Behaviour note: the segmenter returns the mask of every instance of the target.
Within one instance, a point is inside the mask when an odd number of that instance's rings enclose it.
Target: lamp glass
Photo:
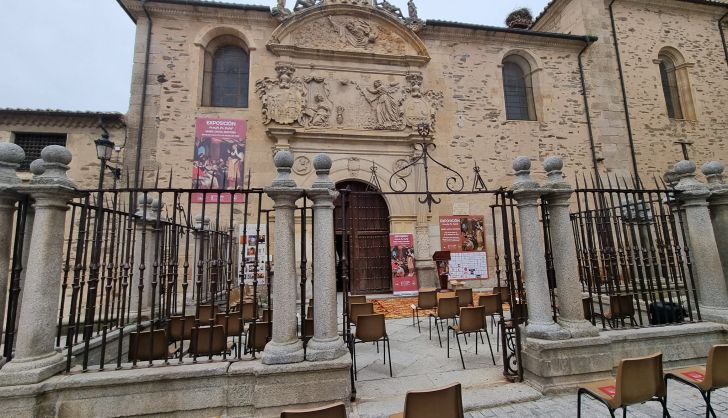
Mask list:
[[[114,149],[114,143],[106,138],[100,138],[95,141],[97,156],[99,159],[103,159],[107,160],[111,159]]]

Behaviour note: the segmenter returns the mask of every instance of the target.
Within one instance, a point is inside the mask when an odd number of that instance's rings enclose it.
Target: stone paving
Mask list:
[[[572,393],[543,397],[537,400],[502,406],[465,412],[465,418],[506,417],[511,417],[516,415],[520,418],[527,417],[577,417],[577,399],[575,391]],[[697,418],[705,416],[705,404],[698,391],[682,384],[670,381],[668,385],[668,410],[673,418]],[[633,418],[656,417],[662,417],[662,409],[659,402],[647,402],[649,403],[628,407],[628,416]],[[582,416],[590,418],[610,417],[609,413],[604,405],[588,398],[582,404]],[[728,417],[728,389],[717,390],[712,395],[712,405],[718,417]],[[621,416],[621,410],[617,410],[616,415]]]
[[[374,344],[357,344],[358,378],[356,382],[357,400],[352,406],[352,417],[367,418],[386,417],[403,409],[406,391],[437,388],[459,381],[463,386],[463,402],[467,418],[500,417],[576,417],[576,391],[554,395],[544,396],[525,383],[516,384],[507,382],[502,375],[502,354],[496,351],[495,334],[490,335],[496,362],[494,367],[487,345],[479,344],[479,355],[475,354],[474,338],[468,338],[468,345],[461,338],[466,368],[462,368],[455,340],[451,337],[451,357],[447,359],[445,333],[441,331],[443,339],[443,348],[439,346],[434,326],[432,341],[428,337],[428,322],[425,317],[422,322],[422,332],[418,333],[410,318],[387,320],[386,327],[391,340],[393,373],[395,377],[389,378],[389,365],[382,362],[383,353],[381,344],[379,354]],[[673,417],[704,417],[704,403],[698,391],[672,381],[669,385],[668,409]],[[645,404],[630,407],[628,417],[661,417],[661,407],[656,401]],[[593,399],[583,398],[583,417],[610,417],[606,407]],[[718,417],[728,417],[728,388],[713,393],[713,405]]]

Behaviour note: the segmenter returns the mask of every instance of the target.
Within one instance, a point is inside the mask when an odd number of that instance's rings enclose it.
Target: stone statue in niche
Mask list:
[[[348,18],[341,20],[337,20],[330,16],[328,19],[331,24],[338,33],[341,40],[351,45],[356,48],[365,48],[371,44],[375,43],[380,33],[366,21],[358,18]]]
[[[381,80],[376,80],[372,87],[368,87],[362,90],[360,90],[374,110],[376,122],[374,129],[384,130],[389,129],[401,130],[402,121],[400,117],[399,106],[399,101],[393,96],[399,92],[399,83],[391,83],[386,87]]]
[[[284,63],[276,64],[277,79],[273,80],[267,77],[256,82],[256,92],[263,103],[262,110],[264,120],[263,123],[268,124],[273,121],[282,124],[291,124],[298,121],[300,123],[306,104],[306,92],[303,81],[299,78],[294,78],[295,69],[292,64]]]
[[[423,93],[422,88],[423,76],[418,73],[410,73],[405,77],[410,86],[405,89],[406,97],[402,103],[401,109],[404,125],[416,129],[418,124],[426,123],[430,125],[431,129],[434,129],[436,118],[436,112],[442,105],[443,96],[442,93],[429,90]]]

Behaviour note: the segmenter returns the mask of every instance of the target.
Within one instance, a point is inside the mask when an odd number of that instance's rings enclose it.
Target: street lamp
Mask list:
[[[116,188],[116,181],[120,179],[121,175],[121,169],[109,166],[107,166],[107,161],[111,159],[116,145],[110,140],[108,131],[103,126],[102,128],[103,132],[100,138],[96,139],[94,142],[96,149],[97,157],[101,162],[99,184],[99,189],[103,188],[103,183],[105,171],[107,168],[114,174],[114,188]]]

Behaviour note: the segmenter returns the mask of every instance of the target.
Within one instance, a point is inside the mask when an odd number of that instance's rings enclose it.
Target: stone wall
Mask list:
[[[713,159],[724,160],[728,155],[723,139],[728,122],[721,114],[728,104],[728,74],[717,21],[725,12],[725,8],[693,4],[679,1],[651,1],[616,1],[613,6],[638,166],[642,178],[652,184],[652,176],[661,177],[667,168],[682,157],[680,147],[673,142],[686,139],[694,144],[690,149],[692,158],[698,161]],[[621,175],[631,172],[631,167],[623,101],[608,9],[609,0],[571,0],[556,3],[536,24],[534,29],[561,32],[568,32],[575,29],[574,20],[582,22],[584,33],[599,36],[599,41],[585,53],[586,73],[597,148],[603,161],[599,169]],[[673,47],[685,58],[696,116],[696,120],[677,120],[668,118],[657,61],[659,51],[666,47]]]
[[[172,184],[177,187],[189,187],[192,182],[192,164],[195,118],[202,117],[245,119],[248,123],[246,169],[252,172],[251,187],[262,187],[275,174],[270,160],[273,149],[289,148],[295,156],[309,159],[308,168],[294,169],[298,184],[309,184],[314,176],[309,164],[315,153],[325,151],[333,158],[332,177],[335,181],[354,179],[369,182],[373,160],[378,170],[379,181],[386,191],[395,166],[413,155],[410,140],[418,137],[409,130],[380,130],[349,126],[350,113],[346,114],[347,122],[337,126],[332,113],[330,129],[297,128],[265,123],[261,111],[264,104],[254,91],[256,80],[276,79],[276,62],[292,62],[296,70],[294,77],[316,75],[339,82],[350,81],[363,87],[379,79],[406,87],[405,75],[414,71],[422,74],[422,91],[442,92],[442,105],[437,111],[434,137],[436,158],[464,175],[464,191],[472,188],[474,163],[479,165],[489,188],[494,189],[509,184],[510,163],[515,156],[523,154],[544,158],[552,154],[564,155],[571,173],[590,170],[590,154],[577,61],[583,42],[440,26],[425,27],[419,34],[430,62],[395,63],[377,60],[355,62],[348,56],[325,53],[314,57],[276,56],[268,42],[289,35],[274,33],[279,24],[268,12],[211,8],[190,9],[180,6],[167,6],[163,9],[152,4],[153,28],[142,165],[150,173],[160,169],[160,184],[167,184],[170,168],[173,173]],[[202,107],[203,45],[218,34],[231,34],[243,39],[251,51],[249,107],[245,109]],[[428,222],[432,251],[439,249],[438,216],[453,214],[453,204],[467,204],[472,214],[483,214],[489,222],[491,196],[447,197],[430,213],[411,196],[386,196],[392,218],[392,232],[414,232],[416,220]],[[521,54],[532,63],[538,121],[507,121],[505,117],[501,61],[509,53]],[[139,19],[129,119],[130,133],[136,132],[146,32],[146,20],[133,3],[127,2]],[[446,172],[436,167],[430,170],[430,188],[445,191]],[[420,173],[416,172],[408,179],[411,187],[424,186]],[[399,29],[384,21],[395,44]],[[331,83],[332,94],[348,95],[347,90]],[[416,46],[402,46],[401,54],[417,54]],[[360,112],[368,111],[368,104],[361,98],[351,97],[352,104],[361,99]],[[135,135],[131,135],[127,166],[132,159]],[[330,36],[326,28],[313,25],[324,36]]]
[[[258,361],[222,362],[162,367],[158,365],[151,367],[140,364],[136,369],[55,376],[37,385],[15,386],[0,386],[0,407],[3,411],[3,416],[15,418],[44,416],[57,417],[111,417],[151,415],[169,417],[210,416],[261,417],[278,417],[282,409],[299,409],[324,405],[339,401],[348,401],[350,393],[349,370],[351,363],[348,354],[338,360],[277,366],[264,366]],[[301,391],[301,387],[316,382],[315,390]]]
[[[83,189],[94,189],[98,186],[99,166],[99,161],[96,156],[94,141],[99,138],[102,132],[98,127],[99,115],[95,113],[70,115],[57,114],[43,115],[41,111],[36,114],[24,114],[16,112],[0,110],[0,142],[14,142],[14,133],[40,133],[67,134],[66,147],[73,153],[73,158],[68,175]],[[123,115],[115,114],[104,118],[114,120],[108,122],[107,127],[110,134],[110,139],[118,146],[123,146],[126,139],[126,128],[120,121]],[[115,152],[109,165],[120,165],[123,157],[120,152]],[[31,172],[19,173],[24,180],[30,180]],[[108,171],[106,177],[107,186],[111,184],[112,177]]]

